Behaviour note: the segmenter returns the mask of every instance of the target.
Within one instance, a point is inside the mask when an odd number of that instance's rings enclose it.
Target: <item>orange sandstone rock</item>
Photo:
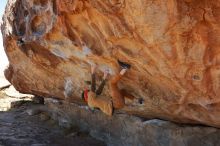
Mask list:
[[[41,96],[58,98],[71,101],[80,101],[81,91],[84,86],[84,81],[90,79],[90,63],[96,63],[100,66],[98,74],[101,78],[102,72],[106,67],[110,69],[112,75],[119,72],[119,67],[117,63],[117,59],[128,62],[132,65],[131,69],[122,80],[119,86],[134,96],[136,100],[130,101],[126,101],[126,106],[122,109],[128,113],[150,118],[160,118],[185,123],[199,123],[213,126],[220,127],[220,7],[220,0],[9,0],[3,20],[2,29],[4,40],[4,45],[10,64],[9,68],[5,71],[5,76],[20,92],[34,94]],[[80,42],[85,42],[91,50],[86,50],[81,47]],[[108,87],[105,87],[104,96],[109,96]],[[143,101],[142,105],[137,101]]]

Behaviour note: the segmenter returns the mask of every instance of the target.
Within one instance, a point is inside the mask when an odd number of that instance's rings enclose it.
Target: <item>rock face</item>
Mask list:
[[[9,0],[3,20],[2,31],[4,38],[4,45],[10,64],[9,68],[5,71],[5,76],[20,92],[34,94],[41,96],[58,98],[67,100],[71,102],[76,101],[80,101],[81,91],[84,86],[84,81],[90,79],[90,63],[97,63],[99,67],[98,75],[101,80],[102,72],[105,68],[109,68],[112,75],[119,73],[119,67],[117,63],[117,59],[130,63],[133,66],[120,83],[119,87],[124,89],[136,98],[132,101],[126,101],[126,106],[121,110],[128,113],[150,118],[155,117],[185,123],[199,123],[213,126],[220,127],[220,23],[220,0],[85,0]],[[90,50],[82,49],[80,42],[84,41]],[[107,85],[104,92],[104,96],[109,96],[109,89]],[[140,99],[144,102],[139,103]]]
[[[1,126],[0,135],[0,145],[3,146],[106,146],[106,144],[93,138],[86,133],[80,132],[77,128],[71,127],[73,129],[67,129],[62,128],[56,124],[54,120],[49,117],[48,112],[45,106],[39,105],[30,102],[30,99],[26,98],[22,98],[10,97],[6,95],[0,91],[0,128]],[[40,113],[34,115],[28,116],[28,111],[32,110],[33,111],[37,109],[38,111],[40,108]],[[11,108],[7,109],[9,105]],[[5,111],[3,110],[8,109]]]
[[[46,99],[45,102],[51,115],[54,120],[58,121],[60,125],[67,127],[71,125],[77,127],[83,131],[90,133],[94,137],[105,142],[109,146],[220,146],[220,130],[216,128],[211,127],[199,126],[194,126],[178,125],[171,122],[156,119],[150,120],[144,120],[137,117],[131,116],[125,114],[117,113],[112,117],[108,117],[99,111],[95,110],[95,111],[88,110],[88,108],[84,106],[81,106],[71,103],[60,102],[59,104],[53,100],[49,99]]]

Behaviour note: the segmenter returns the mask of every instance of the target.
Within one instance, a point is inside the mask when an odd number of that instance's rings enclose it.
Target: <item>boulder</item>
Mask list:
[[[97,110],[93,111],[87,108],[87,106],[81,106],[73,103],[65,102],[59,105],[46,99],[46,106],[50,112],[49,113],[54,120],[58,121],[59,125],[70,128],[73,127],[77,127],[80,131],[88,133],[93,137],[100,140],[105,142],[109,146],[219,146],[220,140],[220,130],[216,128],[203,126],[196,126],[190,125],[176,124],[171,122],[158,119],[145,119],[117,112],[111,117],[104,115],[101,111]]]
[[[5,78],[5,77],[0,75],[0,90],[4,89],[10,86],[10,84]]]
[[[97,63],[99,67],[97,75],[101,80],[102,71],[108,68],[112,76],[118,73],[120,68],[117,62],[118,59],[131,64],[131,68],[120,82],[119,87],[135,97],[134,101],[126,101],[126,105],[122,110],[123,112],[140,116],[147,118],[159,118],[184,123],[197,123],[220,127],[220,22],[220,0],[86,0],[9,0],[6,9],[3,19],[3,23],[1,27],[4,41],[4,47],[8,57],[10,64],[8,68],[5,72],[5,76],[14,87],[19,91],[23,93],[66,100],[69,102],[81,102],[81,92],[85,85],[85,81],[90,80],[90,63]],[[103,95],[109,97],[109,88],[107,85]],[[82,48],[82,41],[86,44],[87,48]]]

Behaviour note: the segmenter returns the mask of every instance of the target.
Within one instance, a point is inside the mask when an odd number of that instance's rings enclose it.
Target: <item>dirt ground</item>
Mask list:
[[[75,127],[70,128],[66,129],[66,128],[59,127],[57,123],[50,118],[46,113],[40,113],[32,115],[28,115],[27,110],[32,108],[32,107],[37,105],[30,100],[23,97],[21,98],[10,97],[6,95],[0,90],[0,146],[105,146],[105,143],[102,142],[93,138],[86,133],[81,132]]]

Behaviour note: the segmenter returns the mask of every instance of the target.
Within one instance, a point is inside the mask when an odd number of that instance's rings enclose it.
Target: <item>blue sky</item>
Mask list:
[[[4,51],[2,39],[2,36],[0,32],[0,77],[3,73],[4,68],[8,65],[8,61]],[[7,1],[8,0],[0,0],[0,19],[2,19],[2,16],[4,12]]]
[[[7,2],[7,0],[0,0],[0,15],[1,17],[4,12],[5,7]]]

